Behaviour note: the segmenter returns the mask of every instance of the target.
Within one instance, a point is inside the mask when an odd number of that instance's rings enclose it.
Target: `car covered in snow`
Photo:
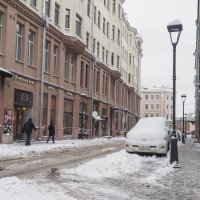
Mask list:
[[[125,142],[126,146],[126,151],[130,153],[149,153],[154,154],[167,155],[167,153],[169,149],[171,136],[171,132],[167,125],[167,119],[163,117],[150,117],[148,118],[144,118],[140,119],[137,123],[127,134]]]

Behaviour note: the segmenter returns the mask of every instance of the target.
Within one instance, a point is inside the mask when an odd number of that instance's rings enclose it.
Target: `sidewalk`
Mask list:
[[[158,199],[167,199],[165,198],[172,200],[199,200],[200,198],[200,145],[197,143],[193,143],[193,139],[188,137],[185,144],[182,144],[180,141],[178,144],[179,164],[181,168],[176,170],[165,179],[160,182],[160,186],[157,193],[158,197]],[[162,198],[160,197],[163,196]]]
[[[34,156],[39,156],[42,154],[59,152],[66,151],[67,149],[76,148],[82,148],[87,146],[98,145],[108,144],[114,142],[116,142],[124,140],[124,138],[92,138],[94,139],[80,140],[56,140],[53,144],[50,140],[47,144],[46,141],[32,141],[30,146],[25,146],[24,142],[20,142],[18,143],[16,142],[12,144],[0,144],[0,161],[4,160],[13,159],[17,159]]]

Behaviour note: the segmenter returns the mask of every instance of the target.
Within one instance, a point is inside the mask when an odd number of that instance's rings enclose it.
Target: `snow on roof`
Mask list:
[[[131,138],[132,139],[140,139],[144,138],[148,139],[153,138],[159,139],[157,138],[163,138],[163,136],[165,136],[167,128],[166,123],[166,118],[162,117],[150,117],[148,118],[144,118],[140,119],[136,125],[127,133],[127,139]]]
[[[169,26],[181,24],[181,21],[178,19],[172,21],[167,25]]]

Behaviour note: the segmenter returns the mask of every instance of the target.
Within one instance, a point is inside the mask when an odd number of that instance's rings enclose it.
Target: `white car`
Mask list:
[[[167,126],[167,122],[166,118],[162,117],[151,117],[147,118],[143,118],[138,121],[138,122],[127,134],[125,142],[126,146],[126,151],[130,153],[149,153],[154,154],[167,155],[168,149],[169,151],[170,141],[170,130]]]

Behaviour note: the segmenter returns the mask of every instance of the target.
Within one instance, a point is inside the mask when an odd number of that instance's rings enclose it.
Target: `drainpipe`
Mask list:
[[[93,136],[93,114],[92,116],[93,112],[93,108],[94,92],[94,75],[95,55],[93,53],[93,40],[94,42],[93,33],[94,13],[94,4],[95,0],[94,0],[90,3],[92,3],[92,10],[91,8],[92,12],[91,25],[91,46],[92,62],[92,66],[91,81],[91,114],[90,112],[91,118],[91,128],[90,126],[91,130],[91,136]]]
[[[43,32],[42,49],[42,59],[41,76],[41,80],[40,97],[40,104],[39,121],[39,129],[38,140],[41,140],[41,138],[43,135],[43,120],[42,122],[43,116],[43,103],[44,87],[44,76],[45,60],[45,50],[46,34],[46,30],[48,26],[47,17],[46,19],[45,12],[45,0],[43,2],[43,11],[42,13],[44,22],[43,27]]]

